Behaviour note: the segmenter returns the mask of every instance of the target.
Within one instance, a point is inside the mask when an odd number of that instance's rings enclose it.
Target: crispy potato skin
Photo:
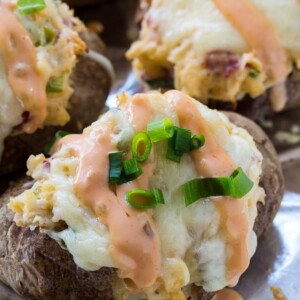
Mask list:
[[[107,268],[103,268],[96,272],[87,272],[76,266],[70,254],[59,246],[57,242],[37,230],[31,231],[27,228],[19,228],[13,221],[13,213],[7,209],[7,204],[10,197],[17,195],[25,190],[24,183],[29,182],[31,178],[25,177],[18,181],[4,193],[1,199],[0,219],[1,221],[0,242],[0,280],[10,286],[19,294],[28,299],[87,299],[112,300],[112,277],[114,270]],[[260,183],[266,191],[265,205],[258,203],[258,215],[253,229],[259,237],[266,230],[271,223],[279,207],[284,191],[284,184],[282,172],[273,145],[262,130],[253,122],[235,113],[226,113],[230,120],[237,125],[246,129],[253,136],[258,148],[263,155],[263,175]],[[201,288],[193,285],[188,291],[193,300],[210,300],[215,294],[206,292]]]
[[[111,80],[106,70],[94,61],[87,57],[80,57],[72,77],[74,92],[69,101],[69,105],[68,110],[72,119],[64,127],[52,126],[48,126],[43,129],[39,129],[32,135],[24,134],[16,135],[7,137],[5,141],[5,148],[0,165],[0,175],[8,174],[25,168],[26,161],[31,154],[37,154],[43,152],[44,147],[53,137],[58,130],[64,130],[76,133],[82,131],[82,129],[88,126],[98,118],[103,107],[111,85]],[[93,34],[86,34],[85,39],[89,48],[99,52],[103,52],[104,46],[100,39]]]

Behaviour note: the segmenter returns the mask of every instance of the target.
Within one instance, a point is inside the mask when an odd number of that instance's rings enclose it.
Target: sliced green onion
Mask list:
[[[205,138],[204,136],[200,134],[197,134],[193,136],[190,141],[190,148],[191,152],[192,150],[196,150],[204,146],[205,142]]]
[[[143,162],[147,160],[149,157],[151,151],[152,145],[150,138],[147,133],[143,132],[138,132],[134,137],[132,142],[132,146],[131,148],[133,157],[139,162]]]
[[[255,79],[260,75],[260,71],[254,69],[249,72],[249,76],[254,79]]]
[[[119,184],[121,176],[122,170],[122,159],[123,153],[122,151],[119,151],[115,152],[109,153],[109,183],[114,183]]]
[[[63,137],[70,134],[71,133],[66,131],[60,130],[62,131],[57,131],[55,135],[50,142],[45,145],[44,149],[44,153],[47,155],[51,155],[51,149],[56,142]]]
[[[157,188],[153,188],[152,191],[155,198],[156,202],[161,204],[165,204],[164,196],[163,195],[162,190]]]
[[[136,159],[134,158],[132,159],[130,159],[123,161],[123,168],[124,172],[127,182],[130,181],[131,181],[137,178],[143,173]]]
[[[148,123],[147,128],[147,132],[152,142],[157,142],[168,139],[172,137],[174,133],[173,123],[171,119],[170,118],[166,118],[159,121],[156,121]]]
[[[168,145],[167,149],[166,158],[172,161],[179,163],[181,159],[182,155],[183,154],[179,154],[175,152],[174,143],[174,139],[172,138],[168,140]]]
[[[133,207],[138,209],[155,208],[157,204],[154,194],[145,190],[140,189],[136,189],[131,191],[126,194],[126,201]]]
[[[236,198],[241,198],[249,192],[253,186],[253,183],[243,171],[240,167],[233,172],[231,176],[227,177],[203,178],[196,178],[188,182],[183,185],[183,192],[185,200],[185,205],[188,206],[202,198],[218,196],[232,196]]]
[[[18,5],[18,9],[21,14],[27,15],[36,13],[46,8],[46,5],[44,0],[18,0],[17,5]]]
[[[47,27],[44,27],[43,30],[44,40],[44,44],[46,44],[46,45],[50,44],[55,40],[56,36],[56,32],[53,30]]]
[[[49,92],[58,93],[63,91],[64,80],[64,76],[61,76],[56,78],[50,79],[49,80],[46,87],[46,92]]]
[[[191,131],[187,129],[176,127],[174,127],[174,134],[172,138],[174,140],[173,144],[175,153],[176,153],[179,155],[183,155],[183,153],[186,153],[190,151],[190,145],[191,135]]]
[[[176,162],[179,163],[183,154],[189,152],[190,150],[191,131],[187,129],[181,128],[174,126],[173,129],[174,129],[174,133],[172,137],[172,138],[169,139],[168,143],[168,147],[166,157],[168,159]]]
[[[240,167],[236,169],[231,176],[232,181],[233,191],[232,196],[239,199],[246,195],[252,188],[254,184],[244,172],[241,167]]]

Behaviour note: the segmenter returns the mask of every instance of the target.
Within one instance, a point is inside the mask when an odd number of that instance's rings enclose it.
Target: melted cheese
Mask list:
[[[53,237],[63,242],[72,254],[76,263],[84,269],[93,270],[106,266],[120,267],[119,276],[132,279],[142,293],[152,299],[170,299],[171,295],[184,299],[184,295],[180,288],[194,282],[208,291],[218,290],[235,281],[244,270],[244,260],[247,265],[256,248],[256,238],[252,228],[256,215],[256,203],[264,198],[264,192],[258,185],[261,172],[261,155],[256,148],[253,140],[245,130],[236,127],[222,114],[208,109],[203,105],[180,93],[173,91],[163,95],[156,93],[127,98],[122,95],[120,110],[111,110],[84,131],[83,136],[67,137],[59,142],[52,157],[47,161],[43,155],[29,158],[29,175],[38,180],[31,189],[12,199],[9,205],[14,211],[17,224],[23,226],[39,227],[46,231]],[[199,152],[202,157],[184,155],[180,164],[165,159],[166,141],[154,145],[151,159],[143,167],[145,172],[138,180],[117,187],[115,195],[109,190],[107,180],[108,166],[102,152],[113,150],[116,144],[120,150],[127,150],[136,131],[144,130],[149,118],[156,120],[169,116],[176,125],[200,126],[191,130],[201,130],[207,137],[208,149]],[[229,208],[227,201],[218,203],[212,199],[205,199],[185,208],[181,187],[186,182],[202,174],[207,176],[230,173],[235,166],[241,166],[254,183],[254,188],[243,198],[230,200],[233,210]],[[137,220],[126,223],[117,206],[120,204],[130,217],[132,212],[118,195],[134,188],[150,188],[157,187],[162,189],[166,203],[146,212],[140,211],[134,212]],[[158,234],[160,243],[146,261],[138,260],[146,243],[141,235],[139,222],[145,218],[146,214],[154,235]],[[138,273],[148,269],[152,258],[157,256],[157,250],[161,260],[155,280],[148,286],[153,278],[149,270],[144,274]],[[238,259],[232,264],[229,252],[239,253],[237,248],[231,246],[232,241],[240,244],[245,251],[242,261]],[[60,221],[64,221],[69,228],[56,232],[55,226]],[[126,230],[120,229],[119,224],[136,226],[132,230],[134,237]],[[232,223],[236,217],[242,219],[246,226],[236,226]],[[212,161],[215,151],[219,152],[224,159]],[[98,155],[91,155],[87,164],[86,149]],[[136,243],[136,254],[126,251]],[[97,255],[90,255],[92,246],[96,249]],[[113,224],[108,220],[111,213],[114,219]],[[118,257],[113,252],[118,244]],[[146,170],[148,163],[151,167],[149,174]],[[235,216],[228,214],[231,210],[235,212]],[[233,239],[228,237],[227,233],[234,235]],[[200,158],[203,163],[203,169],[199,163]],[[129,274],[140,274],[136,278]],[[131,294],[126,288],[124,294]],[[131,265],[124,266],[131,260]],[[105,131],[111,125],[112,129]],[[92,146],[99,141],[96,147]]]

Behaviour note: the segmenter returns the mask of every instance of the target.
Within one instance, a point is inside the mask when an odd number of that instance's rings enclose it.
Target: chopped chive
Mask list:
[[[163,194],[161,189],[157,188],[153,188],[152,191],[155,198],[156,202],[161,204],[165,204],[165,202]]]
[[[218,196],[232,196],[239,199],[246,195],[250,191],[253,186],[253,183],[243,171],[240,167],[233,172],[231,176],[227,177],[201,178],[196,178],[188,182],[183,185],[183,192],[185,200],[185,205],[188,206],[200,199],[203,198]]]
[[[49,79],[49,80],[46,87],[46,92],[51,93],[58,93],[63,91],[64,80],[64,76],[60,76],[60,77]]]
[[[45,145],[44,149],[44,153],[49,156],[51,155],[51,150],[55,143],[60,139],[65,136],[70,134],[70,132],[65,131],[61,130],[59,131],[57,131],[55,135],[50,142]]]
[[[139,209],[155,208],[157,204],[154,194],[146,190],[138,189],[130,191],[126,195],[126,201],[133,207]]]
[[[204,146],[205,142],[205,138],[204,136],[200,134],[197,134],[193,136],[192,137],[190,141],[190,148],[191,152],[192,150],[196,150]]]
[[[151,151],[152,145],[150,138],[147,133],[143,132],[138,132],[134,137],[132,142],[132,146],[131,148],[133,157],[139,162],[143,162],[147,160],[149,157]]]
[[[122,168],[122,161],[123,153],[122,151],[119,151],[115,152],[109,153],[109,183],[114,183],[119,184],[120,178],[121,178]]]
[[[27,15],[36,13],[46,8],[46,5],[44,0],[18,0],[17,5],[18,5],[18,9],[21,14]]]
[[[147,128],[147,132],[152,142],[157,142],[168,139],[172,137],[174,132],[172,119],[168,118],[166,118],[161,120],[148,123]]]

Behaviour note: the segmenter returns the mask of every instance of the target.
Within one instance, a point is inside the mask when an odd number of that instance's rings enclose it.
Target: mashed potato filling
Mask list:
[[[175,90],[163,95],[156,93],[137,95],[133,97],[120,96],[120,107],[109,111],[84,131],[79,143],[85,143],[85,139],[99,140],[105,128],[111,124],[110,141],[118,150],[129,151],[132,138],[147,122],[147,111],[151,111],[151,120],[159,120],[168,116],[177,127],[183,122],[182,118],[192,119],[194,114],[202,117],[204,121],[203,130],[208,142],[212,139],[217,142],[216,146],[231,162],[232,166],[240,166],[255,184],[250,192],[241,199],[227,199],[223,197],[203,199],[186,208],[181,187],[186,182],[199,176],[197,166],[200,161],[195,161],[195,154],[185,154],[179,164],[165,158],[167,142],[154,143],[151,158],[151,173],[147,173],[146,166],[143,166],[144,173],[139,179],[117,187],[116,193],[145,183],[142,187],[149,189],[153,187],[161,188],[166,203],[145,211],[137,210],[137,219],[146,214],[153,219],[152,234],[159,236],[159,246],[160,264],[154,283],[140,290],[141,296],[151,299],[169,299],[174,296],[178,299],[186,299],[181,288],[192,283],[203,286],[206,291],[216,291],[228,285],[234,285],[247,266],[256,248],[256,238],[253,227],[257,212],[256,203],[264,200],[264,190],[259,186],[262,158],[251,136],[244,130],[233,125],[223,114],[212,110]],[[15,213],[15,221],[20,226],[38,227],[63,244],[72,254],[76,263],[85,270],[95,270],[105,266],[119,268],[119,262],[113,254],[115,236],[112,225],[107,222],[104,206],[98,207],[105,215],[99,214],[87,199],[94,197],[96,191],[91,185],[90,194],[84,196],[78,193],[78,178],[83,166],[83,156],[78,154],[74,142],[80,137],[68,136],[59,141],[51,158],[45,158],[43,154],[28,159],[28,174],[36,180],[32,188],[11,200],[9,206]],[[105,178],[97,178],[96,188],[103,192],[108,185],[107,178],[108,171],[106,163],[98,164],[94,159],[95,171],[106,174]],[[122,280],[121,276],[118,295],[124,297],[130,296],[130,292]],[[193,115],[186,115],[187,109],[180,112],[178,103],[188,103]],[[242,246],[243,254],[231,246],[234,238]],[[231,215],[222,209],[229,200],[232,206]],[[236,255],[237,268],[233,273],[232,257]],[[84,177],[93,178],[93,165]],[[104,196],[99,203],[106,203],[112,196]],[[129,234],[124,228],[118,235]],[[240,217],[244,224],[234,224]],[[218,174],[221,169],[208,169]],[[129,207],[123,199],[124,211]],[[136,242],[141,240],[136,233]],[[136,253],[141,248],[137,244]]]
[[[296,0],[279,1],[271,0],[262,1],[258,0],[249,0],[233,1],[203,0],[153,0],[143,19],[139,40],[133,44],[127,53],[127,57],[134,61],[133,65],[140,77],[148,82],[152,82],[159,79],[174,78],[174,86],[205,103],[210,99],[235,102],[247,93],[254,98],[264,93],[266,89],[280,83],[292,69],[293,65],[300,67],[300,50],[298,41],[300,37],[300,7]],[[274,96],[274,109],[280,109],[284,96]],[[281,70],[279,76],[274,76],[274,69]]]
[[[32,133],[46,125],[65,125],[69,120],[69,115],[66,109],[69,98],[72,92],[70,84],[70,76],[75,65],[77,54],[83,54],[85,50],[85,45],[78,35],[86,29],[78,19],[74,18],[72,13],[67,6],[59,1],[45,0],[46,8],[34,14],[21,14],[18,8],[17,1],[0,1],[0,14],[2,22],[0,33],[0,89],[7,92],[1,94],[0,101],[1,112],[0,123],[0,156],[3,151],[3,141],[8,135],[21,132]]]

